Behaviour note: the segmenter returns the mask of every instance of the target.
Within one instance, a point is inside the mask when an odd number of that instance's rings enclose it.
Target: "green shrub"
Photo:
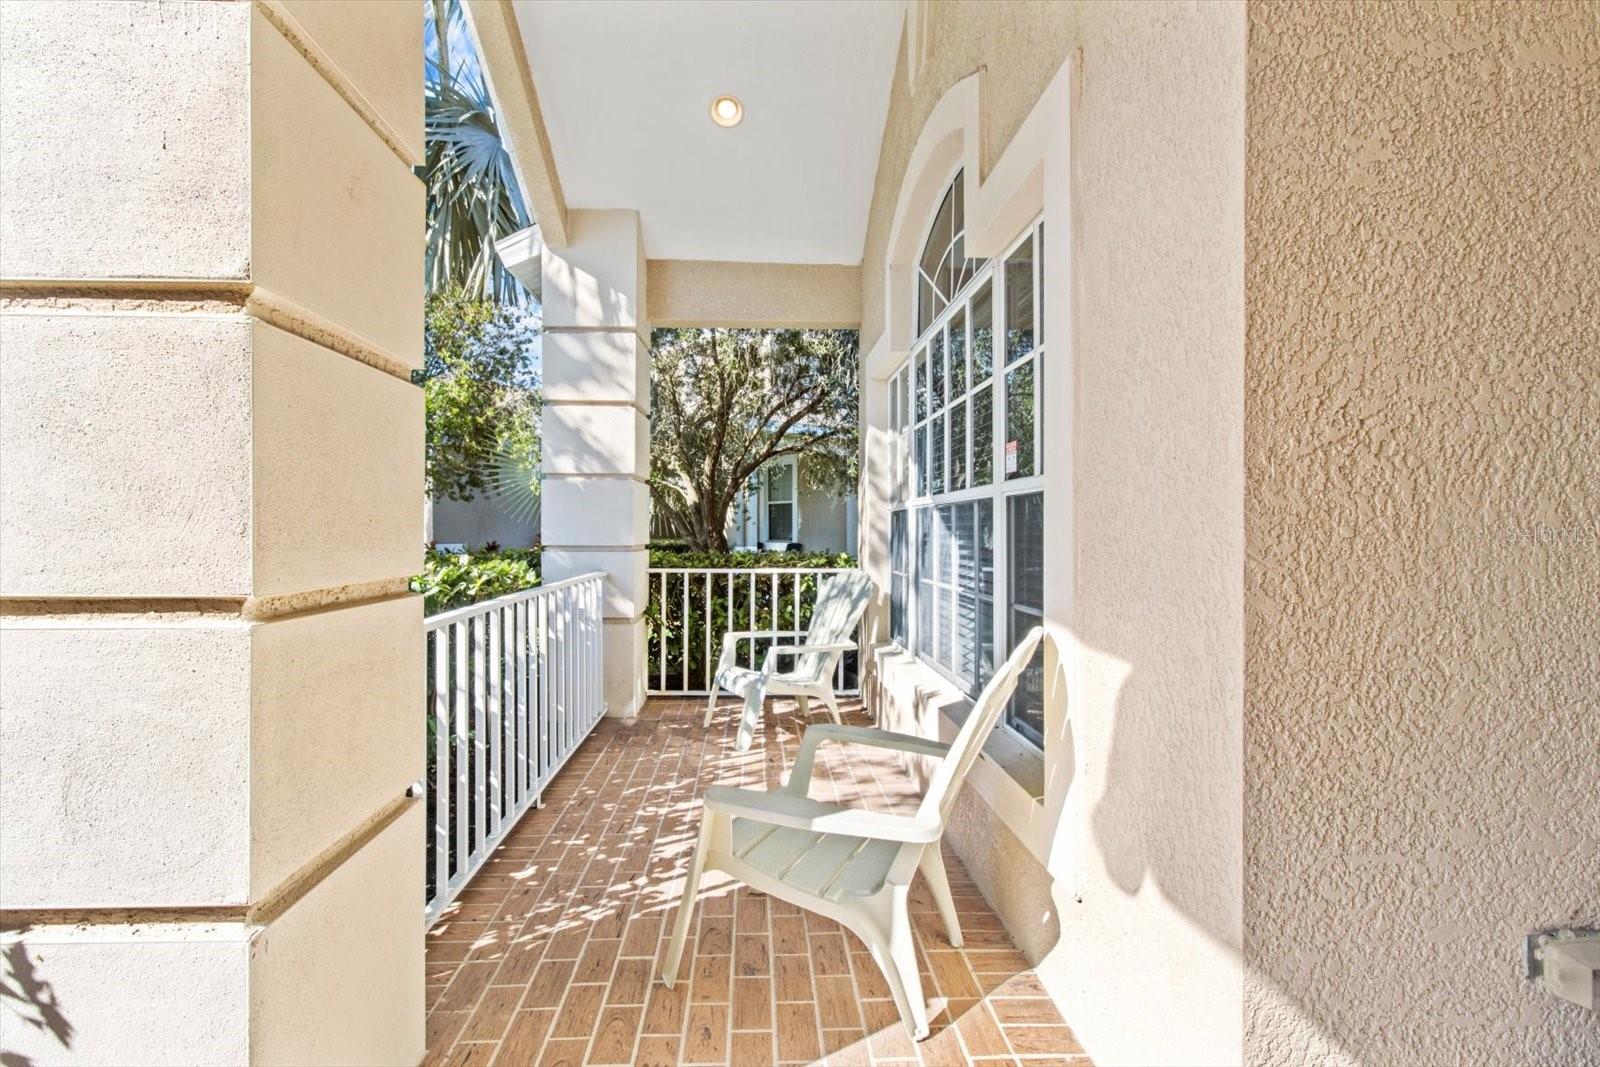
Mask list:
[[[492,549],[485,548],[463,552],[429,549],[425,554],[423,572],[412,579],[411,590],[424,594],[426,615],[432,615],[539,585],[540,549]]]
[[[848,553],[729,552],[719,552],[667,546],[673,543],[656,541],[649,545],[649,567],[656,568],[733,568],[739,569],[762,568],[848,568],[856,566],[855,557]]]

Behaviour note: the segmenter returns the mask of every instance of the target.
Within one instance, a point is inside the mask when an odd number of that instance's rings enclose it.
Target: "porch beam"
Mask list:
[[[649,303],[653,327],[796,328],[857,328],[861,321],[862,293],[860,265],[760,263],[682,260],[650,260],[647,267]]]

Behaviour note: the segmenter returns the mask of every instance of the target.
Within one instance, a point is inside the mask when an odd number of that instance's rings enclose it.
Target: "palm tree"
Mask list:
[[[426,275],[429,290],[436,293],[455,283],[499,302],[526,303],[529,294],[499,261],[493,242],[530,224],[512,163],[500,131],[497,113],[471,39],[460,0],[427,0],[425,25],[425,176],[427,184]]]

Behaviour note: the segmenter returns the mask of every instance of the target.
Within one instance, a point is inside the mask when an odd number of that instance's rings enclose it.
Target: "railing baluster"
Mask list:
[[[487,620],[484,615],[473,620],[473,713],[474,787],[475,803],[472,850],[474,854],[481,852],[486,837],[487,787]]]
[[[455,866],[457,880],[464,880],[468,869],[469,847],[468,837],[470,808],[468,756],[470,706],[468,664],[468,621],[451,624],[455,648],[452,666],[455,688],[455,705],[453,719],[455,742],[454,762],[456,773],[453,813],[456,841]]]
[[[703,659],[704,689],[711,690],[713,663],[711,656],[711,642],[712,616],[711,604],[712,586],[712,575],[709,570],[704,573],[705,580],[703,642],[704,647]]]
[[[497,610],[487,614],[489,648],[487,662],[489,685],[488,718],[487,722],[489,762],[488,780],[489,798],[487,828],[490,835],[498,834],[501,819],[503,778],[502,766],[503,750],[502,716],[503,712],[503,669],[501,612]]]
[[[449,881],[450,839],[450,754],[451,732],[449,713],[450,684],[448,631],[442,627],[429,632],[434,660],[433,668],[434,770],[432,781],[432,793],[434,805],[434,893],[443,893]]]

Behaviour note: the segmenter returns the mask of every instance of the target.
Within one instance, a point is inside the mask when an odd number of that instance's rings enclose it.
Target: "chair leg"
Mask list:
[[[935,841],[925,846],[918,866],[927,882],[945,925],[950,945],[960,948],[963,943],[962,933],[943,861],[939,842]]]
[[[890,905],[890,917],[886,941],[875,937],[868,939],[868,948],[884,974],[903,1022],[913,1041],[921,1041],[929,1035],[929,1022],[916,958],[905,888],[896,889]]]
[[[703,872],[712,832],[710,816],[703,816],[699,839],[691,859],[682,896],[674,924],[671,942],[662,970],[663,983],[670,989],[674,986],[694,909],[698,886]]]
[[[809,717],[810,711],[810,698],[805,695],[797,695],[796,697],[799,714],[803,719]]]
[[[835,723],[842,723],[841,714],[838,705],[837,698],[831,688],[824,691],[821,698],[828,708],[831,716]]]
[[[736,740],[736,750],[747,751],[752,745],[754,732],[762,715],[765,696],[765,684],[756,684],[749,687],[744,694],[744,705]]]
[[[708,696],[706,712],[704,718],[703,727],[709,729],[712,724],[714,714],[716,707],[719,691],[714,683]]]

